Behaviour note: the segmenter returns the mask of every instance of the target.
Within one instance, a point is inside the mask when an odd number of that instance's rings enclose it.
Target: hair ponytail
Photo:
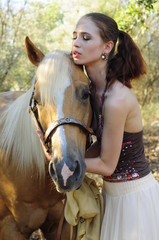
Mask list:
[[[139,49],[135,43],[129,35],[123,31],[119,31],[119,38],[117,48],[117,52],[110,60],[108,64],[107,81],[108,81],[110,85],[117,79],[125,85],[130,88],[131,88],[131,80],[139,78],[142,75],[146,73],[146,65],[144,60]]]

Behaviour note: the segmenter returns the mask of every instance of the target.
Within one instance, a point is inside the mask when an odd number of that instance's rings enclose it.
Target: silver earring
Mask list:
[[[105,53],[103,53],[102,56],[102,60],[107,61],[108,59],[108,55]]]

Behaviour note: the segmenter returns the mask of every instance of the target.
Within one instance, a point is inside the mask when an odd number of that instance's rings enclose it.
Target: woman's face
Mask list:
[[[82,18],[77,24],[75,31],[73,33],[73,39],[72,50],[73,58],[75,63],[87,66],[95,63],[99,61],[102,61],[101,58],[102,53],[104,52],[105,44],[100,36],[98,27],[95,24],[91,19],[87,18]]]

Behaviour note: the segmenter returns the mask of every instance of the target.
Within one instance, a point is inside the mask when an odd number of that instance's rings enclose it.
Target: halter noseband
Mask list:
[[[38,104],[34,98],[35,87],[35,83],[34,85],[34,88],[32,93],[29,105],[29,113],[33,114],[36,126],[39,127],[43,135],[44,143],[48,153],[52,152],[51,151],[51,137],[54,133],[57,127],[66,124],[70,124],[79,126],[86,134],[89,134],[94,135],[93,130],[85,125],[84,123],[77,119],[68,117],[59,119],[50,124],[50,125],[46,131],[46,133],[43,129],[41,124],[39,120],[37,104]]]

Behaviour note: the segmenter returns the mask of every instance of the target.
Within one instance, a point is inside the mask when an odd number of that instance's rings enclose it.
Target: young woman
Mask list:
[[[86,72],[90,80],[91,94],[94,112],[93,127],[97,137],[97,141],[89,148],[86,154],[86,158],[87,172],[99,174],[103,176],[104,181],[103,186],[105,201],[105,212],[101,232],[101,240],[159,240],[159,186],[157,182],[150,171],[149,166],[145,159],[143,141],[143,129],[140,109],[139,104],[134,94],[131,89],[131,82],[146,73],[145,63],[138,48],[129,35],[124,32],[119,30],[117,24],[112,18],[100,13],[91,13],[85,15],[79,20],[73,33],[73,40],[72,53],[75,64],[84,65]]]

